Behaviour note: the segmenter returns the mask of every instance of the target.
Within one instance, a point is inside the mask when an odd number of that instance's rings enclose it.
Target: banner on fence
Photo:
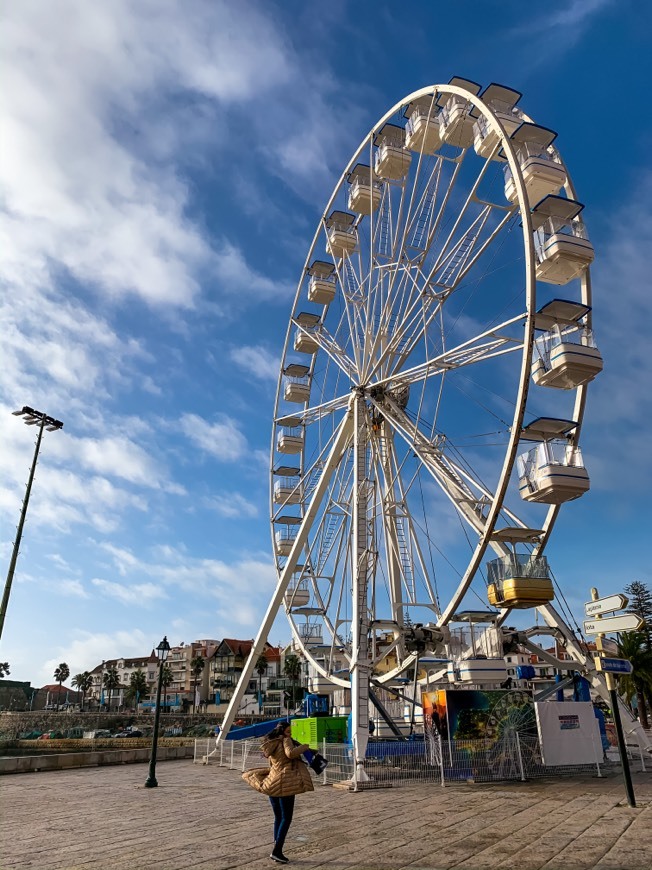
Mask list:
[[[591,702],[558,701],[544,701],[535,703],[535,710],[543,763],[548,766],[593,764],[596,760],[596,748],[601,746],[598,722]]]
[[[490,745],[518,732],[522,737],[536,736],[536,723],[534,714],[532,694],[525,690],[438,690],[434,692],[423,693],[422,699],[426,729],[433,728],[446,740],[486,741]]]

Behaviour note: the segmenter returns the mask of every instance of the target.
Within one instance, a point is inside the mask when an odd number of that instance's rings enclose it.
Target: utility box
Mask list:
[[[302,744],[307,744],[314,750],[320,750],[325,739],[327,744],[347,742],[347,717],[330,717],[322,716],[307,718],[293,719],[291,723],[291,732],[292,738]]]

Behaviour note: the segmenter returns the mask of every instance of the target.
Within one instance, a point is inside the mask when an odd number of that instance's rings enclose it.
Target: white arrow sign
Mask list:
[[[622,594],[616,594],[585,603],[585,615],[590,616],[617,611],[625,608],[629,602],[628,598]]]
[[[646,622],[635,613],[626,613],[616,616],[593,620],[584,621],[584,633],[589,634],[610,633],[628,631],[636,631],[642,628]]]

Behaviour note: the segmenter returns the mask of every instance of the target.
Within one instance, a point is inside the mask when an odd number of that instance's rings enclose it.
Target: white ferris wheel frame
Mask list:
[[[302,275],[306,274],[325,226],[325,222],[348,175],[377,132],[405,105],[424,97],[458,96],[471,104],[496,135],[511,172],[517,195],[522,228],[526,283],[525,289],[526,313],[506,323],[525,318],[518,388],[508,443],[501,471],[485,521],[480,529],[477,513],[470,522],[479,536],[479,540],[456,590],[437,621],[438,626],[447,626],[468,590],[489,546],[502,556],[509,552],[505,544],[490,539],[501,511],[517,453],[528,396],[535,328],[536,288],[534,234],[524,179],[514,146],[494,111],[472,92],[452,84],[427,86],[410,94],[391,108],[364,138],[338,181],[327,204],[306,258]],[[355,463],[358,422],[358,404],[354,394],[348,401],[348,410],[331,440],[330,450],[323,463],[321,474],[294,538],[291,550],[278,574],[278,581],[246,664],[225,715],[218,743],[225,739],[234,720],[257,659],[262,652],[273,623],[280,610],[329,482],[352,438]],[[359,612],[352,620],[353,634],[350,663],[350,678],[338,677],[315,660],[291,617],[289,620],[295,643],[319,674],[340,687],[351,688],[354,750],[358,769],[363,764],[368,735],[367,724],[370,679],[366,638],[362,636],[366,617]],[[592,659],[584,650],[572,630],[553,606],[549,604],[536,607],[551,633],[560,638],[582,672],[588,675],[601,694],[605,692],[602,678],[595,672]],[[578,442],[586,403],[587,385],[576,387],[573,415],[575,427],[568,439],[573,446]],[[542,533],[532,555],[542,555],[560,511],[560,505],[550,505],[541,528]],[[591,290],[590,273],[588,267],[581,276],[581,302],[588,307],[587,326],[591,326]],[[401,666],[373,679],[378,684],[388,683],[412,664],[418,656],[413,654],[402,660]],[[344,406],[341,398],[307,410],[305,415]],[[565,189],[568,199],[576,199],[576,193],[567,170]],[[290,317],[284,348],[290,347],[291,330],[296,326]],[[274,502],[270,490],[270,514],[274,547]],[[275,408],[279,406],[283,373],[278,380]],[[354,601],[360,572],[358,567],[353,573]],[[408,429],[403,435],[416,446],[415,432]],[[302,277],[293,305],[293,312],[298,304],[303,282]],[[511,611],[504,608],[497,625],[502,624]],[[275,442],[273,425],[271,452],[273,470]],[[507,512],[516,525],[525,526],[513,513]],[[354,523],[358,505],[355,497],[352,508]],[[488,243],[500,231],[500,226],[492,232]],[[533,123],[524,112],[520,120]],[[455,504],[461,515],[465,513],[459,502]],[[312,376],[316,353],[309,367]],[[437,361],[429,360],[426,365],[431,368]],[[450,490],[447,495],[455,502]],[[470,510],[464,516],[469,521]]]

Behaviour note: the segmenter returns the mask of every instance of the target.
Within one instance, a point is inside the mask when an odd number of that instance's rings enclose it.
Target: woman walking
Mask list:
[[[253,788],[269,797],[274,813],[274,847],[270,856],[273,861],[284,864],[288,863],[288,859],[283,853],[283,848],[292,820],[296,795],[315,790],[307,766],[301,759],[302,753],[309,749],[309,745],[298,745],[291,739],[291,727],[289,721],[279,725],[267,735],[261,747],[263,754],[269,759],[270,765],[269,769],[256,769],[244,772],[243,777]]]

